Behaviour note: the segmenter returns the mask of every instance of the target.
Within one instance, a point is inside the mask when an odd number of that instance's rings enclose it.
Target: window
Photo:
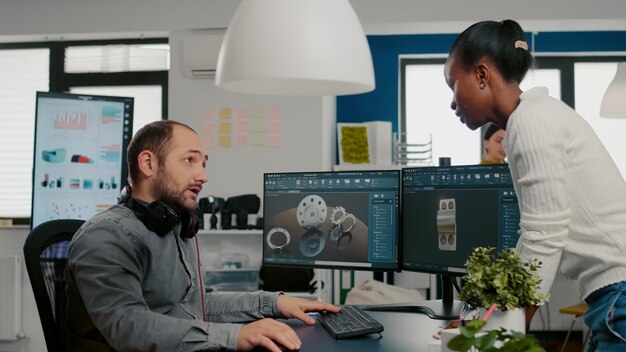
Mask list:
[[[425,139],[424,135],[432,135],[433,160],[436,164],[439,157],[450,157],[454,165],[474,164],[480,163],[482,151],[482,131],[471,131],[465,125],[460,123],[458,118],[450,108],[452,92],[445,82],[443,75],[445,59],[401,59],[401,65],[402,73],[401,78],[402,86],[401,99],[402,103],[401,132],[407,133],[407,143],[420,143]],[[560,70],[556,68],[537,68],[528,73],[521,85],[523,90],[536,86],[543,86],[548,87],[550,94],[559,99],[561,98]]]
[[[479,162],[482,146],[481,133],[474,131],[470,131],[460,123],[450,108],[452,94],[443,79],[443,67],[446,59],[431,59],[401,58],[400,65],[401,88],[400,96],[401,104],[400,131],[407,133],[408,139],[413,135],[419,136],[425,133],[432,133],[433,153],[434,160],[441,156],[450,156],[453,164],[474,164]],[[600,104],[604,93],[615,74],[618,62],[626,60],[624,56],[604,57],[545,57],[537,56],[536,61],[536,68],[530,71],[520,86],[524,90],[537,86],[547,87],[550,95],[567,103],[586,119],[604,144],[623,176],[626,175],[626,152],[621,141],[620,131],[626,130],[626,119],[607,119],[599,117]]]
[[[135,97],[134,131],[149,122],[167,118],[167,71],[169,67],[169,46],[166,39],[149,39],[138,40],[83,41],[79,42],[0,44],[0,98],[0,148],[0,167],[3,171],[0,175],[0,218],[12,219],[17,223],[27,223],[31,213],[32,173],[35,109],[35,91],[54,91]]]
[[[0,218],[30,217],[32,181],[32,170],[34,139],[35,91],[47,91],[49,83],[49,49],[34,48],[32,49],[18,49],[0,50],[0,116],[1,125],[0,132],[0,199]]]
[[[406,64],[404,72],[405,93],[401,94],[402,98],[406,103],[404,109],[406,118],[400,125],[406,127],[407,143],[421,143],[424,139],[424,135],[432,135],[432,154],[435,164],[439,157],[451,157],[452,164],[477,164],[480,160],[481,147],[479,142],[480,136],[479,131],[471,131],[464,125],[460,123],[453,110],[450,109],[452,94],[444,79],[444,60],[440,60],[442,63]]]
[[[626,149],[624,148],[623,133],[626,129],[626,119],[610,119],[599,117],[600,106],[604,93],[616,74],[617,66],[617,62],[574,63],[574,87],[576,106],[576,110],[584,117],[594,130],[606,148],[621,172],[622,176],[626,178]]]

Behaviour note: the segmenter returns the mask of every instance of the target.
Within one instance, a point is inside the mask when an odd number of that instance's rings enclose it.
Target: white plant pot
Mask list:
[[[521,332],[526,333],[525,324],[525,309],[517,308],[512,310],[502,311],[496,310],[487,320],[487,324],[482,330],[486,331],[491,330],[498,330],[501,328],[511,331]],[[487,310],[483,308],[479,308],[480,316],[481,318],[485,316]]]

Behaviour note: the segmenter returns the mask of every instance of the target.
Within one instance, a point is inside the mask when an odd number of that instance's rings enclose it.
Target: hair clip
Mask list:
[[[520,48],[525,50],[528,51],[528,46],[527,42],[521,40],[517,40],[514,45],[516,49],[517,48]]]

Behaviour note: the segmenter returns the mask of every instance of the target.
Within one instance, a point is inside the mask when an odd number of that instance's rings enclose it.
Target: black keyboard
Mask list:
[[[358,306],[344,305],[339,313],[322,312],[318,314],[318,319],[324,328],[336,339],[346,338],[382,332],[384,329],[382,325],[359,307]]]

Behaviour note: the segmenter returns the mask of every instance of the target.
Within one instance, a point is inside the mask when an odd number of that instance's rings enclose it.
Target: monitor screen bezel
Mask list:
[[[400,272],[400,268],[401,260],[400,256],[401,248],[401,221],[402,201],[401,197],[402,193],[401,184],[402,171],[399,167],[398,169],[374,169],[335,171],[299,171],[277,172],[265,172],[263,175],[263,209],[264,227],[262,230],[262,265],[269,267],[282,267],[305,268],[324,269],[347,270],[369,271],[374,272]],[[269,263],[265,262],[266,254],[268,249],[265,243],[267,235],[265,225],[268,219],[266,211],[265,200],[265,195],[267,191],[265,182],[268,175],[275,175],[279,174],[284,175],[327,174],[336,174],[373,173],[376,172],[383,172],[396,173],[398,188],[396,227],[396,242],[395,255],[396,259],[394,267],[387,267],[361,266],[347,265],[303,264],[287,263],[283,264]]]
[[[132,137],[132,132],[134,116],[134,97],[109,96],[90,94],[77,94],[66,92],[49,92],[37,91],[35,97],[35,120],[33,153],[31,178],[33,185],[31,191],[31,201],[30,224],[31,229],[35,227],[33,219],[34,213],[36,188],[34,185],[36,174],[37,151],[38,121],[39,108],[41,103],[41,99],[56,99],[79,100],[100,101],[122,103],[129,105],[128,111],[124,112],[129,114],[123,118],[128,122],[126,125],[130,131],[127,136],[122,136],[121,152],[122,156],[120,174],[120,191],[127,183],[128,172],[127,153],[127,149]]]
[[[400,216],[400,225],[401,229],[400,238],[401,247],[399,249],[399,256],[401,260],[399,263],[399,269],[402,271],[423,273],[441,275],[452,277],[463,277],[467,272],[464,268],[462,269],[455,266],[453,268],[458,270],[449,271],[449,266],[447,270],[421,268],[407,267],[404,260],[405,256],[404,244],[407,236],[406,229],[404,226],[404,222],[406,214],[405,203],[405,174],[413,170],[420,169],[430,169],[428,170],[447,169],[480,168],[485,169],[494,168],[498,169],[505,168],[506,172],[510,174],[510,170],[507,163],[502,164],[483,164],[461,165],[433,166],[424,166],[406,167],[402,168],[401,186],[403,203],[402,201],[402,210]],[[513,190],[513,184],[511,180],[511,187]]]

